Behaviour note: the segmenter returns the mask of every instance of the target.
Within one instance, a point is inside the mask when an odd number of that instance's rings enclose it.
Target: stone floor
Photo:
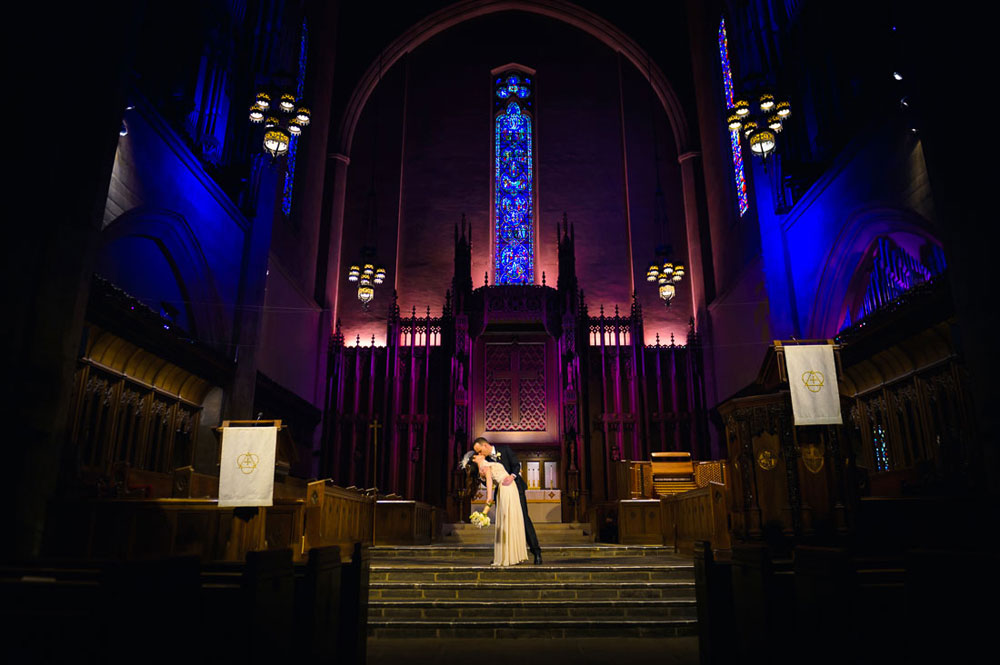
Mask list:
[[[544,647],[557,655],[564,648],[576,654],[575,640],[609,639],[613,641],[690,637],[696,633],[697,625],[693,567],[691,559],[662,546],[626,546],[589,543],[553,545],[543,549],[544,563],[499,568],[491,567],[492,545],[446,545],[372,548],[368,614],[369,638],[425,641],[429,645],[446,644],[455,639],[476,643],[485,640],[539,640],[564,639],[564,645]],[[595,641],[599,652],[604,641]]]
[[[696,665],[698,661],[698,637],[675,637],[671,638],[633,638],[523,639],[491,640],[459,639],[368,639],[368,665],[414,665],[428,663],[435,665],[471,665],[508,662],[512,665],[595,665],[618,663],[656,663],[660,665]],[[509,660],[505,658],[500,654],[508,654]]]

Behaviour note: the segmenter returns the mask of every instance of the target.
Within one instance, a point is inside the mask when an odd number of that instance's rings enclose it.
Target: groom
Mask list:
[[[476,453],[485,455],[488,461],[501,463],[507,472],[513,476],[517,486],[524,520],[526,541],[529,549],[534,556],[534,564],[542,564],[541,551],[533,525],[528,514],[525,492],[526,484],[520,473],[520,463],[514,451],[507,445],[492,446],[485,437],[480,437],[474,440],[473,448]]]

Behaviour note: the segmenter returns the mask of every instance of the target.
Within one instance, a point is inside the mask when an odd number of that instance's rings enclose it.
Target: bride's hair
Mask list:
[[[471,482],[474,487],[486,486],[485,477],[480,466],[475,459],[477,455],[470,456],[470,461],[465,468],[467,475],[467,482]]]

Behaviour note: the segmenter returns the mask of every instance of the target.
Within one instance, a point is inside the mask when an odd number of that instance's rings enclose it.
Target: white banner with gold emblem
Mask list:
[[[225,507],[268,506],[273,504],[274,477],[277,431],[277,427],[225,427],[223,431],[218,506]]]
[[[789,345],[784,348],[795,425],[809,425],[842,424],[842,419],[834,356],[832,345]]]

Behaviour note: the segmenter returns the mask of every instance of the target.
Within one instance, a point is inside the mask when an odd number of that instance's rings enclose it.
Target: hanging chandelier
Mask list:
[[[671,260],[667,260],[662,263],[655,261],[648,267],[646,278],[648,282],[657,284],[659,296],[668,307],[676,294],[676,284],[682,281],[685,274],[685,267],[681,264],[674,264]],[[667,255],[668,251],[657,251],[658,257]]]
[[[752,113],[750,102],[745,99],[736,99],[727,119],[727,126],[732,131],[742,131],[751,153],[765,160],[773,153],[777,145],[777,135],[783,130],[783,122],[791,116],[791,104],[787,101],[776,101],[773,94],[765,92],[759,95],[758,102],[759,113]]]
[[[655,247],[655,257],[648,267],[646,275],[647,282],[656,284],[660,298],[668,308],[676,294],[676,286],[685,276],[685,266],[674,261],[672,247],[669,242],[669,233],[665,197],[660,183],[654,103],[650,92],[650,122],[653,133],[653,157],[656,188],[654,196],[653,213],[654,228],[659,230],[661,243]],[[651,62],[647,57],[647,76],[652,82]]]
[[[256,94],[254,102],[249,111],[249,119],[252,124],[263,124],[265,129],[263,140],[264,150],[274,158],[287,154],[292,136],[298,136],[310,122],[311,116],[310,110],[301,104],[292,93],[271,94],[265,91],[261,91]]]
[[[383,284],[386,278],[386,269],[380,266],[376,268],[374,263],[365,261],[362,265],[356,264],[350,266],[347,276],[348,281],[357,284],[357,297],[363,309],[367,310],[375,295],[375,287]],[[365,249],[362,253],[374,254],[370,247]]]
[[[360,260],[350,266],[347,272],[347,278],[350,283],[357,284],[357,296],[363,310],[367,311],[375,296],[375,289],[384,283],[387,273],[386,268],[376,260],[376,245],[378,228],[377,212],[376,167],[378,154],[377,147],[377,130],[372,142],[371,177],[363,233],[363,239]],[[378,98],[373,92],[373,104],[374,126],[378,128],[379,109]],[[380,54],[377,89],[382,77],[382,59]]]

